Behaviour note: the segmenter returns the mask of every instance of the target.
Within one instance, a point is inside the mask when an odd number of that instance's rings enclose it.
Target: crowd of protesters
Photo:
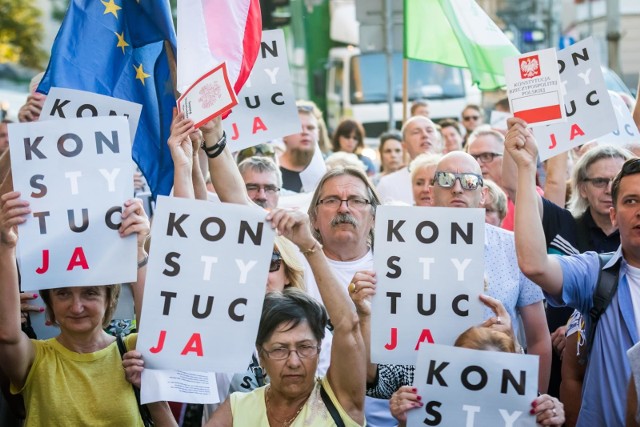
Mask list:
[[[484,254],[485,294],[479,297],[486,306],[482,325],[473,325],[456,340],[456,347],[539,355],[538,398],[525,408],[541,425],[617,426],[639,424],[637,394],[627,351],[637,343],[640,314],[640,163],[635,145],[626,148],[595,144],[546,161],[546,176],[540,174],[535,139],[524,121],[511,118],[508,130],[483,126],[484,108],[468,104],[457,120],[431,121],[428,102],[418,101],[400,131],[381,134],[376,152],[365,145],[365,130],[359,122],[346,118],[331,133],[316,106],[306,101],[298,104],[301,132],[235,154],[225,144],[219,117],[195,130],[194,123],[177,113],[168,142],[175,170],[173,197],[236,203],[264,209],[266,219],[278,232],[272,255],[263,309],[253,355],[247,355],[248,372],[219,378],[221,404],[200,406],[198,425],[345,426],[405,426],[408,413],[424,403],[413,386],[414,365],[371,364],[369,355],[371,302],[377,284],[373,253],[376,207],[387,204],[428,207],[485,208],[486,218]],[[139,388],[145,361],[135,347],[136,333],[123,337],[127,352],[122,360],[116,337],[108,333],[121,285],[61,288],[21,294],[16,256],[17,228],[30,212],[29,205],[10,186],[6,123],[0,123],[0,362],[3,397],[0,406],[0,424],[7,427],[62,425],[131,426],[146,424],[133,390]],[[150,213],[139,199],[124,200],[120,236],[137,235],[138,282],[132,284],[137,327],[146,273]],[[617,265],[620,284],[593,335],[588,335],[593,293],[601,273],[598,253],[615,252],[606,267]],[[177,404],[157,401],[145,412],[159,426],[188,425]],[[39,341],[28,327],[29,313],[42,310],[61,331],[57,337]],[[302,176],[312,167],[315,150],[321,150],[327,167],[315,188],[304,188]],[[17,116],[20,122],[37,121],[44,97],[31,95]],[[144,189],[143,176],[135,175],[136,189]],[[291,205],[287,200],[299,193],[308,194]],[[250,387],[240,386],[248,374]],[[289,381],[287,374],[296,374],[296,382]]]

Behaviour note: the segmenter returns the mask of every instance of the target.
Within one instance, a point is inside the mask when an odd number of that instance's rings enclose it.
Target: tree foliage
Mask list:
[[[41,46],[42,38],[44,29],[41,20],[41,12],[35,5],[33,0],[0,0],[0,63],[7,62],[14,62],[31,68],[38,69],[42,68],[46,55]]]

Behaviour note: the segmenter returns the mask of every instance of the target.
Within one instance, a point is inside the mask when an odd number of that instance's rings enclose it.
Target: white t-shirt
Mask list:
[[[385,176],[381,177],[376,188],[382,204],[387,204],[395,202],[403,202],[410,206],[414,205],[413,193],[412,191],[411,176],[408,167],[403,167],[397,171]]]
[[[636,324],[636,325],[640,325],[640,268],[635,267],[628,265],[630,264],[625,263],[627,271],[626,277],[628,281],[632,302]]]

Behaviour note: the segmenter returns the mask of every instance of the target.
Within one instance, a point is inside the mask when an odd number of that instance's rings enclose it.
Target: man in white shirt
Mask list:
[[[403,140],[402,143],[404,149],[408,154],[411,161],[419,155],[425,153],[433,153],[438,154],[442,151],[442,146],[439,133],[435,124],[428,118],[424,116],[415,116],[406,121],[401,131]],[[382,203],[386,204],[392,202],[402,202],[410,205],[414,205],[411,182],[411,176],[407,165],[396,172],[383,176],[378,183],[377,187]]]
[[[373,262],[372,247],[373,243],[375,211],[380,202],[376,192],[362,170],[347,167],[334,169],[326,173],[320,181],[311,201],[308,212],[314,236],[323,246],[323,250],[336,277],[346,288],[357,271],[373,271]],[[394,426],[398,423],[390,414],[387,400],[376,399],[367,397],[365,401],[367,424],[371,426]],[[312,273],[307,265],[305,269],[305,279],[307,291],[318,300],[322,301]]]

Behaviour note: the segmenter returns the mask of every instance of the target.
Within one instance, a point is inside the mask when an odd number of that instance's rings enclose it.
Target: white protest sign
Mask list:
[[[84,91],[66,88],[52,87],[47,96],[39,120],[45,120],[88,117],[107,116],[125,116],[129,122],[131,141],[135,141],[135,136],[142,108],[141,104],[135,103],[121,99]]]
[[[416,352],[422,343],[452,344],[461,332],[483,320],[484,307],[478,298],[484,288],[484,236],[485,214],[483,209],[428,207],[378,206],[376,213],[374,263],[377,273],[377,291],[372,301],[371,338],[371,359],[375,363],[410,364],[415,362]]]
[[[19,228],[18,258],[20,263],[23,291],[63,287],[104,285],[136,281],[136,234],[121,239],[118,233],[123,203],[133,194],[130,130],[125,117],[97,117],[90,118],[31,122],[8,125],[12,172],[14,188],[30,203],[31,214]]]
[[[591,37],[566,48],[558,53],[558,60],[560,75],[565,91],[565,101],[563,109],[566,113],[567,122],[534,128],[534,132],[538,146],[539,156],[542,161],[616,130],[617,124],[616,118],[606,86],[597,55],[597,49]]]
[[[196,129],[209,121],[233,108],[238,102],[227,73],[226,63],[222,63],[201,77],[195,82],[181,95],[177,101],[177,105],[179,113],[184,113],[185,117],[194,121]]]
[[[621,96],[615,92],[609,91],[609,96],[615,112],[617,123],[617,130],[600,137],[596,139],[599,144],[624,145],[629,144],[637,144],[640,140],[640,133],[627,106]]]
[[[551,48],[528,53],[515,57],[504,58],[505,80],[507,84],[507,92],[511,111],[515,117],[519,117],[533,126],[545,125],[558,122],[566,121],[563,105],[563,95],[558,68],[555,48]]]
[[[537,397],[539,356],[480,350],[476,350],[440,345],[422,346],[418,354],[414,379],[414,384],[418,393],[424,400],[422,408],[410,410],[407,414],[408,427],[429,426],[462,426],[473,427],[496,426],[531,427],[536,426],[536,418],[529,413],[532,401]]]
[[[192,371],[211,372],[237,372],[245,370],[253,352],[263,302],[275,234],[265,219],[266,211],[255,207],[221,203],[214,206],[206,201],[159,197],[152,227],[153,242],[150,253],[137,347],[145,359],[145,368],[178,370],[187,367]]]
[[[248,80],[241,90],[238,96],[239,104],[233,108],[230,115],[223,121],[223,126],[229,138],[229,146],[232,151],[238,151],[242,149],[264,143],[274,139],[301,132],[301,125],[297,112],[293,87],[289,71],[284,34],[281,29],[263,31],[260,51]]]

